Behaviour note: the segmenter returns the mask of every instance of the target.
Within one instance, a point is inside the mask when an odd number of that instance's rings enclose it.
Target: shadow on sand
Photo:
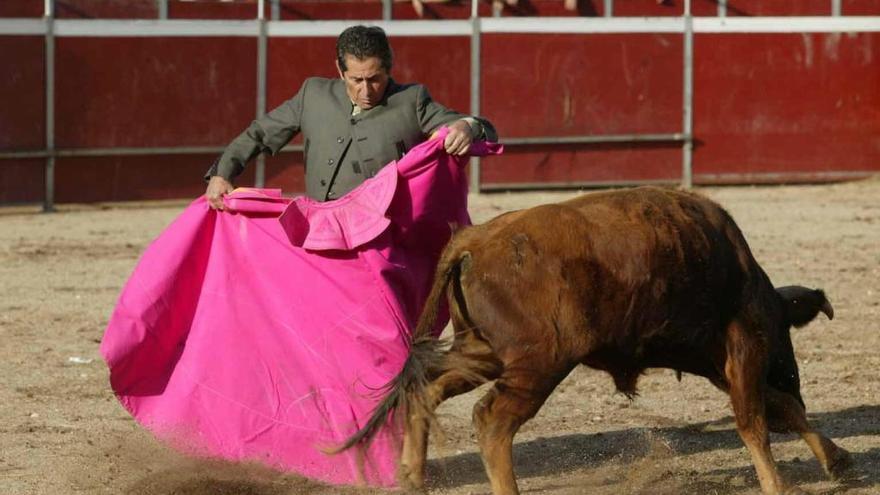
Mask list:
[[[741,467],[717,469],[699,472],[670,468],[668,458],[719,450],[743,448],[730,416],[718,420],[683,426],[654,428],[631,428],[592,434],[570,434],[516,443],[514,450],[515,467],[519,480],[565,474],[557,481],[541,482],[541,492],[582,493],[586,490],[601,495],[615,493],[669,495],[687,493],[736,495],[742,493],[756,493],[757,479],[745,456]],[[290,474],[280,473],[255,465],[181,458],[175,454],[172,467],[151,472],[120,491],[128,495],[357,495],[393,493],[377,489],[328,486]],[[880,404],[810,415],[811,423],[834,439],[880,434]],[[429,489],[450,489],[464,485],[485,483],[486,479],[479,455],[469,453],[430,460],[428,467]],[[832,489],[820,492],[826,495],[859,488],[880,492],[880,447],[853,453],[854,468],[846,481]],[[804,446],[803,461],[798,458],[778,463],[783,476],[800,484],[825,481],[825,475]],[[773,435],[774,442],[796,440],[796,435]],[[572,472],[589,470],[586,476],[569,476]]]
[[[522,479],[566,473],[585,468],[598,468],[612,463],[631,464],[650,455],[655,443],[660,441],[672,456],[681,456],[717,450],[740,449],[743,445],[735,429],[732,416],[718,420],[677,427],[647,428],[633,428],[593,434],[572,434],[538,439],[514,444],[514,461],[517,478]],[[880,435],[880,404],[855,407],[838,411],[808,414],[811,424],[835,440],[867,435]],[[429,462],[428,471],[431,487],[442,488],[485,482],[486,478],[480,458],[475,452],[441,458]],[[854,467],[843,484],[847,488],[876,487],[880,494],[880,447],[863,452],[853,452]],[[788,479],[797,479],[801,484],[822,481],[827,478],[819,465],[804,445],[804,461],[796,458],[792,461],[779,463],[782,475]],[[682,480],[678,487],[688,493],[739,493],[738,489],[728,484],[702,480],[699,475]],[[742,488],[744,492],[754,489],[756,479],[751,465],[740,468],[709,470],[712,479],[739,478],[749,480]],[[770,442],[790,441],[799,438],[794,434],[779,435],[773,434]]]

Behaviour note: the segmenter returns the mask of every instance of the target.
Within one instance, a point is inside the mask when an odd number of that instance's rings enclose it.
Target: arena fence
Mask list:
[[[254,116],[262,116],[267,108],[268,40],[274,38],[297,38],[334,37],[347,26],[361,22],[382,26],[391,37],[470,37],[470,113],[481,114],[481,94],[486,84],[480,45],[487,35],[673,34],[682,36],[680,126],[664,132],[641,132],[579,135],[575,134],[502,137],[502,142],[512,149],[551,145],[607,145],[651,143],[675,144],[680,147],[680,171],[677,178],[609,180],[526,180],[485,182],[482,178],[480,161],[474,158],[470,170],[470,184],[473,192],[494,189],[540,188],[673,182],[689,188],[693,183],[694,121],[694,34],[825,33],[880,33],[880,16],[842,16],[842,0],[830,0],[828,16],[778,16],[750,17],[728,16],[728,1],[719,0],[713,17],[694,17],[691,10],[691,0],[684,0],[681,15],[664,17],[614,17],[614,0],[603,0],[602,17],[500,17],[495,9],[491,16],[482,16],[480,2],[472,0],[469,18],[445,20],[394,20],[392,0],[382,0],[382,19],[364,21],[340,20],[296,21],[280,20],[279,0],[258,0],[252,20],[208,20],[168,19],[168,0],[158,0],[158,19],[60,19],[56,17],[54,0],[45,0],[43,19],[0,19],[0,36],[44,36],[45,43],[45,149],[0,151],[0,160],[45,159],[44,210],[54,210],[56,182],[55,164],[58,158],[84,157],[218,154],[223,150],[221,146],[82,147],[74,148],[56,148],[56,42],[57,38],[208,37],[242,37],[256,39],[256,87]],[[256,163],[254,182],[258,188],[266,184],[266,166],[262,155]],[[862,171],[830,171],[826,178],[843,178],[863,175]],[[285,147],[284,152],[302,151],[302,145],[292,144]]]

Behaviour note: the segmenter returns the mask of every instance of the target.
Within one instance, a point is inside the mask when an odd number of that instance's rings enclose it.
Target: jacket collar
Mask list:
[[[350,116],[353,104],[348,95],[345,88],[345,82],[339,77],[334,80],[334,87],[333,92],[339,105],[346,115]],[[390,96],[398,92],[402,86],[397,83],[394,79],[389,77],[389,81],[382,99],[374,108],[382,107],[387,105],[387,101]],[[365,115],[373,109],[362,111],[360,115]]]

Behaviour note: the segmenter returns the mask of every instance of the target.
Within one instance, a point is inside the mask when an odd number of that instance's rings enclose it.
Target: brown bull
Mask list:
[[[487,223],[458,231],[443,252],[432,291],[414,336],[410,357],[369,424],[342,448],[366,442],[396,407],[405,408],[404,442],[399,472],[403,486],[423,487],[428,430],[435,409],[443,400],[495,379],[494,387],[474,406],[473,417],[484,464],[495,495],[518,493],[512,462],[512,439],[521,425],[536,414],[550,393],[579,363],[610,373],[618,390],[632,397],[640,374],[648,368],[666,368],[702,376],[730,396],[738,432],[750,452],[764,494],[804,493],[782,481],[770,451],[768,430],[798,432],[830,476],[838,475],[850,462],[850,455],[807,423],[789,328],[807,325],[821,310],[831,319],[834,313],[823,292],[795,286],[776,289],[754,258],[742,234],[728,213],[715,203],[696,194],[653,188],[585,195],[568,201],[505,214]],[[448,350],[428,336],[445,293],[456,335]]]

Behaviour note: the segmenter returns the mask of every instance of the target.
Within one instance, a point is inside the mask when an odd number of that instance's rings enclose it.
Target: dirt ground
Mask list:
[[[113,397],[97,347],[119,291],[146,245],[182,210],[183,202],[159,204],[74,206],[46,216],[28,208],[0,208],[0,378],[0,494],[251,494],[255,495],[383,493],[371,490],[330,487],[256,467],[185,458],[167,449],[138,427]],[[813,423],[853,454],[856,466],[847,481],[827,481],[805,444],[793,435],[773,435],[774,451],[784,476],[812,492],[823,494],[880,494],[880,258],[880,178],[865,181],[816,186],[705,188],[700,191],[724,205],[736,218],[761,263],[777,286],[795,284],[825,288],[837,313],[833,322],[821,316],[811,326],[792,332],[809,414]],[[514,455],[522,492],[549,494],[758,494],[756,477],[748,455],[734,430],[727,398],[702,379],[685,375],[680,384],[669,370],[652,371],[640,381],[641,395],[632,402],[615,392],[609,377],[584,367],[572,373],[517,436]],[[451,495],[489,493],[470,427],[471,406],[486,389],[480,389],[445,403],[439,411],[446,438],[431,449],[430,493]],[[560,200],[577,193],[530,192],[490,194],[471,198],[473,216],[478,223],[504,211]]]

